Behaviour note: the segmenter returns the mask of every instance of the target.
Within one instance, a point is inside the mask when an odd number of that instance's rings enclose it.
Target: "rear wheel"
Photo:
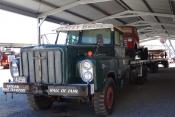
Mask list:
[[[133,61],[135,58],[136,54],[136,50],[132,48],[133,49],[127,49],[126,52],[127,57],[128,55]]]
[[[44,110],[48,109],[52,106],[53,102],[52,99],[47,96],[41,96],[31,95],[27,95],[27,98],[29,103],[33,110]]]
[[[129,79],[131,84],[144,84],[144,83],[147,79],[147,67],[148,66],[144,65],[142,67],[142,76],[138,76],[138,71],[135,69],[134,69],[130,71],[130,75]]]
[[[147,66],[143,65],[142,68],[142,76],[137,77],[137,84],[144,84],[147,79]]]
[[[139,56],[141,60],[147,60],[148,58],[148,49],[146,48],[140,48],[139,51]]]
[[[129,76],[129,82],[132,84],[136,84],[137,82],[137,71],[134,69],[129,72],[130,73]]]
[[[147,60],[148,58],[148,48],[144,48],[143,52],[144,58],[142,59]]]
[[[163,62],[163,64],[164,68],[168,68],[169,66],[168,61],[167,61]]]
[[[151,73],[154,73],[158,72],[158,64],[156,63],[154,63],[150,65],[150,69],[149,67]]]
[[[106,116],[111,114],[114,108],[116,94],[115,91],[115,84],[112,78],[108,78],[105,84],[105,86],[103,90],[103,92],[99,92],[94,94],[94,109],[96,114],[100,116]]]

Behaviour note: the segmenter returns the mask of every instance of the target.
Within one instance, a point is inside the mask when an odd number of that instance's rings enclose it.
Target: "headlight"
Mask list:
[[[89,70],[92,66],[92,64],[90,62],[86,61],[84,61],[82,65],[84,69],[85,69]]]
[[[13,78],[20,76],[19,75],[19,70],[17,60],[13,60],[11,63],[10,67],[10,71]]]
[[[93,80],[93,76],[91,72],[87,71],[88,72],[84,72],[83,77],[85,78],[83,78],[85,82],[90,82],[91,80],[92,78]]]
[[[92,81],[93,79],[93,65],[91,61],[89,60],[84,60],[80,62],[80,75],[83,81],[88,83]]]

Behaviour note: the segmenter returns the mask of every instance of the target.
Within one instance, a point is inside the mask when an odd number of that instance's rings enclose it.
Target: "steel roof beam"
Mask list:
[[[151,32],[156,31],[162,31],[162,32],[166,30],[164,29],[158,29],[151,27],[148,27],[144,28],[138,29],[138,32],[141,33],[149,31],[153,31]]]
[[[44,13],[40,13],[42,14],[38,15],[38,18],[41,18],[56,14],[63,11],[77,6],[83,4],[88,4],[92,3],[101,2],[112,1],[110,0],[79,0],[79,1],[68,4],[63,6],[59,8],[54,9]]]
[[[153,13],[154,11],[153,10],[150,6],[146,0],[142,0],[143,2],[149,10]],[[157,21],[157,22],[161,23],[157,16],[154,16]],[[164,29],[166,28],[162,25],[161,24],[162,29]],[[166,32],[167,32],[167,31],[166,30]]]
[[[154,38],[144,38],[140,40],[140,43],[147,42],[153,40],[158,40],[160,38],[156,37],[152,37]],[[175,37],[163,37],[166,38],[168,40],[175,40]]]
[[[99,11],[105,15],[107,16],[112,15],[102,9],[92,4],[89,4],[89,6],[93,8],[98,11]],[[124,21],[116,18],[114,19],[122,23],[123,24],[128,24]]]
[[[60,7],[46,1],[37,0],[33,0],[39,3],[53,8],[53,9],[60,8]],[[65,12],[69,13],[75,16],[79,17],[88,21],[92,21],[92,19],[88,18],[73,12],[68,10],[65,10]]]
[[[15,6],[11,4],[4,2],[0,2],[0,9],[1,9],[12,12],[20,14],[31,17],[36,18],[37,18],[37,17],[39,14],[33,11],[27,9],[21,8],[17,6]],[[72,22],[64,20],[60,18],[56,18],[52,16],[50,16],[45,19],[48,21],[50,21],[56,23],[64,22],[67,23],[72,24]]]
[[[131,13],[142,16],[153,16],[164,17],[175,18],[175,15],[170,14],[156,13],[149,12],[139,11],[128,11]]]
[[[175,29],[175,24],[163,23],[151,22],[143,21],[140,21],[136,22],[128,24],[126,25],[139,26],[145,26],[152,25],[150,26],[162,25],[170,27],[174,27]]]
[[[38,15],[37,13],[31,10],[26,9],[15,6],[11,4],[7,4],[6,2],[0,1],[0,9],[1,9],[12,12],[17,13],[28,16],[36,18]]]
[[[175,18],[175,15],[170,14],[156,13],[149,12],[139,11],[135,11],[128,10],[118,13],[105,17],[92,21],[95,22],[101,22],[109,19],[120,18],[128,18],[132,17],[145,16],[155,16],[164,17]]]
[[[168,0],[169,2],[169,4],[171,11],[172,14],[175,14],[175,6],[173,4],[173,0]]]
[[[118,13],[108,16],[102,18],[92,21],[93,22],[100,22],[111,19],[118,18],[125,14],[129,12],[131,10],[128,10]]]
[[[116,2],[117,3],[121,6],[126,10],[134,10],[132,8],[127,5],[129,4],[127,4],[122,0],[115,0]],[[143,18],[139,16],[140,17],[136,17],[139,19],[144,21],[144,19]]]

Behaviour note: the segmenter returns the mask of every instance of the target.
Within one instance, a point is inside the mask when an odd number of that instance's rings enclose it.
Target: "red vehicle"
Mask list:
[[[8,54],[4,52],[0,52],[0,65],[3,66],[4,69],[8,69],[9,67]]]
[[[124,35],[124,44],[126,48],[126,54],[132,58],[134,59],[137,54],[142,60],[144,60],[148,59],[148,49],[143,47],[139,47],[139,38],[137,30],[137,28],[133,26],[119,26],[119,28],[123,31]]]
[[[124,39],[125,47],[127,47],[129,49],[137,49],[138,48],[139,40],[138,33],[137,32],[137,28],[133,26],[119,26],[124,33]]]

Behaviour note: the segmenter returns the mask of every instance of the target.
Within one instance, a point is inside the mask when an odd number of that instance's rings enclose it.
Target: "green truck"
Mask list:
[[[147,75],[147,66],[145,61],[134,61],[128,56],[125,53],[123,34],[117,27],[111,24],[81,24],[77,25],[65,25],[61,26],[56,30],[57,34],[57,38],[54,40],[54,44],[40,44],[36,46],[25,47],[21,49],[20,58],[15,60],[11,64],[11,73],[13,77],[13,82],[5,83],[3,85],[3,93],[14,93],[27,94],[28,100],[32,108],[36,110],[41,109],[46,109],[50,108],[54,101],[61,101],[66,98],[71,99],[71,98],[84,100],[89,102],[94,108],[95,113],[98,115],[106,116],[111,114],[114,108],[115,101],[117,96],[120,89],[123,85],[126,80],[128,80],[133,83],[143,84],[146,79]]]

